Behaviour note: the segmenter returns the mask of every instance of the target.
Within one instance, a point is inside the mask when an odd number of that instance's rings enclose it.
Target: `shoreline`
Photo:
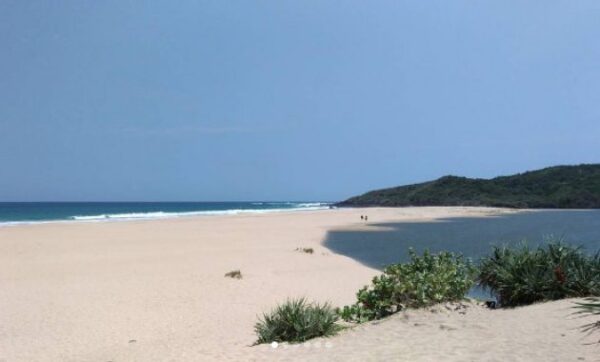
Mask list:
[[[220,210],[193,211],[189,212],[157,212],[139,213],[139,215],[148,214],[148,216],[134,216],[130,217],[124,216],[92,215],[73,216],[68,219],[29,220],[7,221],[0,221],[0,228],[7,227],[60,223],[64,224],[71,223],[93,223],[116,222],[147,221],[167,220],[172,219],[200,217],[225,216],[251,215],[269,214],[291,212],[306,212],[328,210],[332,208],[324,207],[311,207],[282,209],[242,209]],[[150,214],[157,214],[161,213],[164,215],[156,216],[150,216]]]
[[[486,206],[402,206],[398,207],[392,206],[336,206],[332,203],[328,206],[295,208],[263,209],[243,209],[215,210],[180,212],[149,212],[146,214],[151,214],[164,213],[164,215],[156,216],[131,216],[133,217],[119,216],[89,215],[73,216],[67,219],[29,220],[5,221],[0,221],[0,229],[6,227],[33,226],[39,225],[56,224],[102,223],[125,222],[145,222],[167,220],[214,217],[249,216],[254,216],[266,214],[281,214],[303,212],[316,212],[334,210],[388,210],[419,209],[435,209],[480,210],[500,214],[530,212],[578,212],[600,211],[600,209],[570,209],[548,208],[537,208],[533,209],[527,208],[513,208]],[[324,202],[320,204],[328,204]]]
[[[186,219],[198,218],[215,217],[254,216],[277,214],[290,214],[308,212],[319,212],[337,210],[389,210],[428,209],[469,210],[495,213],[499,214],[538,211],[564,210],[562,209],[517,209],[490,207],[464,206],[435,206],[403,207],[324,207],[289,208],[291,209],[257,209],[213,210],[175,213],[165,212],[165,216],[115,217],[106,217],[102,218],[97,215],[90,215],[74,216],[70,219],[31,220],[15,221],[0,221],[0,228],[7,227],[32,226],[54,224],[65,224],[63,225],[91,223],[92,224],[100,223],[127,222],[143,222]],[[566,211],[577,211],[574,209],[563,209]],[[577,209],[581,211],[590,211],[585,209]]]

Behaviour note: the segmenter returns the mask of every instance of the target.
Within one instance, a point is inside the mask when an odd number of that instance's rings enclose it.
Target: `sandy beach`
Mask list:
[[[305,344],[297,345],[259,346],[260,352],[255,356],[257,361],[271,359],[281,361],[490,361],[498,362],[509,361],[525,362],[536,361],[554,362],[575,361],[600,361],[598,338],[580,333],[578,327],[587,322],[591,322],[593,318],[579,318],[573,315],[572,305],[578,300],[569,299],[554,302],[542,303],[514,309],[491,310],[473,303],[448,303],[430,308],[401,312],[386,319],[361,325],[345,331],[333,338],[317,338]]]
[[[575,328],[586,321],[572,318],[569,300],[504,311],[492,311],[471,305],[465,313],[417,311],[397,315],[387,321],[360,326],[322,343],[323,348],[278,349],[272,352],[265,346],[250,347],[255,340],[253,327],[258,315],[290,297],[305,296],[313,300],[340,305],[352,303],[357,290],[379,272],[376,268],[328,249],[323,243],[329,232],[340,230],[361,231],[365,234],[378,228],[377,223],[408,221],[428,222],[447,217],[482,217],[513,212],[501,209],[452,207],[448,208],[348,209],[227,216],[208,216],[142,221],[57,223],[0,227],[0,361],[166,361],[295,359],[326,360],[400,360],[423,361],[505,360],[542,361],[598,360],[598,346],[583,344],[591,341]],[[223,274],[240,269],[243,279],[225,278]],[[314,248],[314,254],[299,253],[296,248]],[[369,223],[361,222],[360,214],[369,214]]]

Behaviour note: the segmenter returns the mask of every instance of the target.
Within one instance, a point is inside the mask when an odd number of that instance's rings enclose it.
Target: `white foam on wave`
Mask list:
[[[108,215],[106,215],[102,214],[102,215],[81,216],[73,216],[72,219],[75,220],[79,220],[83,221],[88,220],[99,220],[108,218]]]
[[[0,222],[0,226],[7,226],[29,224],[39,224],[63,222],[97,222],[108,221],[131,220],[141,220],[156,219],[171,218],[195,216],[228,215],[253,214],[261,214],[283,212],[314,211],[328,209],[330,204],[326,203],[299,203],[287,202],[283,203],[266,203],[274,205],[293,205],[292,207],[288,207],[265,209],[240,209],[218,210],[195,211],[181,212],[165,212],[161,211],[141,213],[97,214],[99,215],[79,215],[73,216],[66,220],[21,221]]]
[[[107,214],[87,216],[76,216],[72,217],[73,220],[82,221],[120,220],[143,219],[150,219],[167,218],[191,216],[214,215],[228,215],[251,214],[257,214],[272,213],[290,211],[313,211],[326,209],[329,207],[324,205],[314,206],[313,205],[293,208],[254,209],[240,209],[218,210],[179,212],[159,212],[137,213],[111,214]]]
[[[108,214],[77,216],[73,216],[72,219],[81,221],[90,220],[95,220],[118,219],[135,219],[158,218],[167,217],[171,215],[171,214],[175,215],[178,213],[153,212],[148,212],[146,213],[132,213],[112,214]]]
[[[313,203],[298,203],[297,206],[305,208],[306,207],[327,207],[331,204],[327,203],[319,202],[315,202]]]

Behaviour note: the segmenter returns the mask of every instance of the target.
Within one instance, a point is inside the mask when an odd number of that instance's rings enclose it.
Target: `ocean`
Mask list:
[[[252,213],[262,213],[288,211],[302,211],[326,209],[331,205],[327,202],[307,202],[286,201],[282,202],[0,202],[0,226],[28,223],[42,223],[62,221],[99,221],[166,218],[200,215],[218,215]]]

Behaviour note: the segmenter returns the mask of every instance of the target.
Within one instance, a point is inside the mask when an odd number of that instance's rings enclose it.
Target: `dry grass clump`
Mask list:
[[[225,277],[227,277],[235,279],[242,279],[242,274],[240,270],[234,270],[225,274]]]
[[[296,248],[295,251],[304,252],[302,253],[312,254],[314,253],[314,249],[312,248]]]

